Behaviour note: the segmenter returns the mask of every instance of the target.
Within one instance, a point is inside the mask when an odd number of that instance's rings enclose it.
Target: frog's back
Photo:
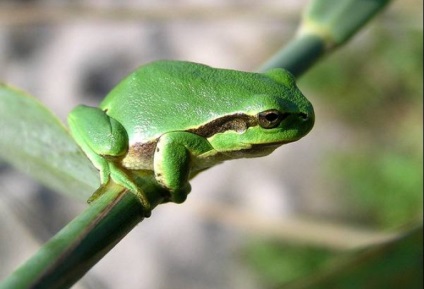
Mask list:
[[[155,139],[166,132],[194,129],[219,117],[244,111],[244,104],[247,98],[254,94],[282,94],[281,86],[271,79],[261,74],[211,68],[205,65],[187,62],[175,61],[158,61],[141,67],[127,77],[112,90],[100,105],[102,109],[106,110],[108,115],[116,119],[124,126],[130,138],[130,143],[141,142],[147,142]]]

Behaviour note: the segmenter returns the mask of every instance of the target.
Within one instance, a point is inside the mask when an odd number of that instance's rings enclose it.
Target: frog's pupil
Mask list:
[[[273,122],[278,119],[279,115],[278,117],[278,114],[274,113],[270,113],[265,116],[265,117],[269,122]]]

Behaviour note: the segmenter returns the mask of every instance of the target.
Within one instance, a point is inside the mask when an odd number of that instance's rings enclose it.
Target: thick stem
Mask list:
[[[277,53],[259,69],[261,73],[273,68],[283,68],[291,72],[296,78],[302,74],[314,64],[323,54],[325,50],[325,44],[320,37],[313,35],[304,35],[293,40],[286,46]]]
[[[94,202],[81,214],[60,231],[33,256],[0,284],[0,289],[49,288],[69,288],[77,281],[110,250],[137,224],[143,219],[143,209],[135,195],[116,185],[108,186],[106,191],[99,199]]]

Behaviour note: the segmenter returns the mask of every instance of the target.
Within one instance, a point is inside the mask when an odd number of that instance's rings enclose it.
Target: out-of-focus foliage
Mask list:
[[[245,258],[252,264],[252,268],[259,274],[260,281],[267,287],[272,287],[277,284],[281,284],[300,277],[310,275],[323,265],[326,261],[331,260],[335,254],[326,249],[314,248],[307,248],[299,246],[295,246],[286,244],[282,246],[281,243],[272,240],[262,241],[250,243],[250,248],[247,252]]]
[[[412,289],[419,289],[423,288],[423,272],[422,268],[423,258],[423,249],[422,247],[423,237],[422,233],[423,227],[419,226],[409,232],[398,238],[389,242],[375,246],[344,256],[326,268],[307,278],[302,279],[281,288],[287,289],[354,289],[358,288],[365,289],[374,289],[378,288],[391,289],[405,288]]]
[[[332,179],[339,193],[339,197],[346,207],[350,217],[359,222],[366,220],[368,225],[384,228],[393,228],[417,219],[422,211],[422,79],[422,36],[419,31],[408,31],[402,34],[380,28],[373,32],[374,38],[369,45],[357,45],[330,58],[313,70],[305,82],[319,92],[325,103],[323,105],[349,129],[351,143],[348,150],[331,152],[325,165],[326,172],[325,178]],[[354,53],[357,48],[360,53]]]
[[[333,55],[319,64],[299,82],[303,89],[314,92],[311,98],[321,115],[317,114],[317,122],[325,118],[327,123],[339,123],[348,139],[348,146],[330,148],[328,156],[319,166],[320,180],[327,180],[325,188],[309,183],[310,194],[319,194],[324,190],[328,191],[340,208],[333,216],[339,219],[379,229],[398,228],[403,225],[418,220],[422,213],[422,29],[406,29],[395,19],[382,21],[366,33],[354,38],[356,42]],[[322,249],[284,244],[272,240],[252,243],[244,255],[263,282],[264,287],[278,286],[297,278],[304,278],[327,264],[340,257],[340,253]],[[35,134],[41,126],[28,114],[24,114],[32,124],[27,131]],[[22,113],[22,107],[17,106],[16,110],[5,109],[13,119],[15,111]],[[22,138],[16,138],[17,143],[8,143],[9,147],[18,148],[22,143]],[[77,170],[84,177],[96,174],[93,169],[89,175]],[[25,146],[32,153],[37,152],[31,145]],[[389,258],[388,265],[392,268],[396,263]],[[374,264],[367,263],[363,270]],[[43,165],[42,158],[38,158],[39,164]],[[61,163],[61,168],[67,168]],[[26,155],[22,159],[29,159]],[[403,247],[409,249],[408,244]]]
[[[98,185],[97,172],[74,141],[58,118],[33,97],[20,90],[0,83],[0,157],[21,170],[27,172],[36,179],[59,191],[84,200]]]
[[[314,104],[325,116],[317,114],[317,122],[322,117],[326,118],[326,122],[336,122],[336,127],[346,129],[342,132],[347,138],[342,147],[331,148],[320,168],[321,179],[330,180],[325,183],[326,187],[314,186],[314,190],[326,190],[325,194],[333,196],[340,207],[332,216],[351,223],[382,230],[399,229],[422,220],[423,156],[422,152],[423,142],[422,119],[423,71],[423,39],[421,27],[397,25],[396,19],[389,23],[387,18],[379,22],[349,45],[319,63],[299,81],[301,87],[314,93],[312,100]],[[276,287],[296,278],[303,278],[332,260],[340,258],[340,253],[327,251],[317,248],[294,247],[272,241],[253,243],[247,249],[246,258],[257,272],[266,287]]]

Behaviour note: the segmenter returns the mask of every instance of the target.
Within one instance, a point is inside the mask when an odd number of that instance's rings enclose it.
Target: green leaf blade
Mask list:
[[[74,198],[87,199],[94,190],[99,186],[98,173],[79,148],[61,122],[50,111],[34,98],[23,92],[0,83],[0,157],[18,169],[26,173],[50,188],[59,192],[67,194]]]

